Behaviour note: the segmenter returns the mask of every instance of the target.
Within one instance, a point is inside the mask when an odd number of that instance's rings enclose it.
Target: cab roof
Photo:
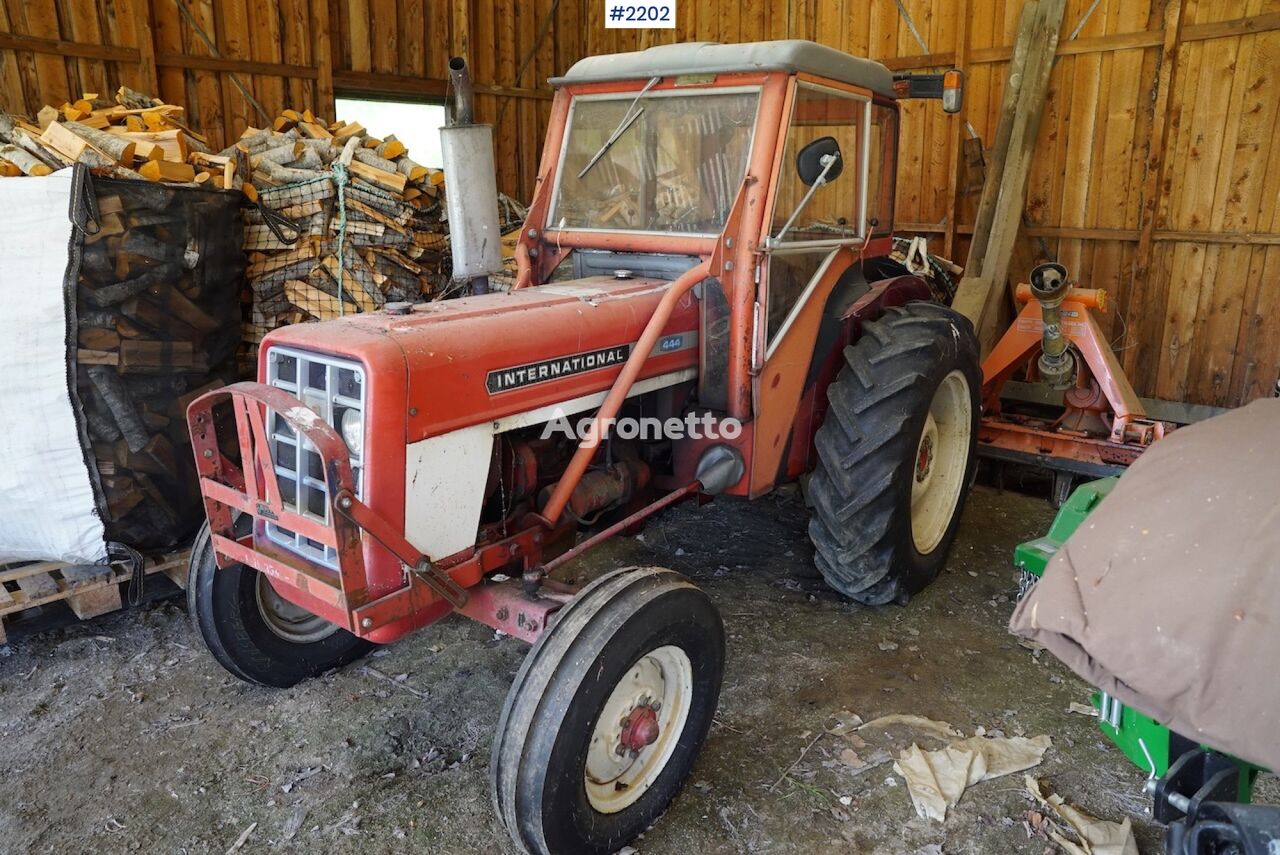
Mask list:
[[[868,59],[855,57],[808,40],[776,40],[743,44],[722,44],[714,42],[697,42],[655,46],[641,51],[588,57],[576,62],[565,75],[550,79],[553,86],[626,80],[645,80],[655,77],[767,71],[802,72],[864,88],[889,97],[894,97],[892,74],[884,65]]]

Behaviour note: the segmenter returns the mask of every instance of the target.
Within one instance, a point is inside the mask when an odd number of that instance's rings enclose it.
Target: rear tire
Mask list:
[[[507,697],[493,745],[491,776],[495,811],[514,843],[523,851],[543,855],[615,852],[644,831],[666,808],[688,776],[710,729],[723,677],[725,641],[721,618],[707,596],[679,574],[659,568],[626,568],[597,579],[566,606],[528,654]]]
[[[189,568],[187,594],[189,616],[215,659],[229,672],[248,682],[283,689],[359,658],[372,649],[374,645],[283,600],[276,594],[263,574],[239,564],[220,569],[216,565],[207,521],[194,541]]]
[[[861,604],[874,605],[906,601],[937,577],[953,540],[974,469],[981,380],[977,341],[969,321],[945,305],[918,302],[887,310],[880,319],[863,324],[863,337],[844,350],[846,364],[828,390],[830,409],[816,436],[818,463],[808,488],[814,509],[809,528],[817,568],[831,587]]]

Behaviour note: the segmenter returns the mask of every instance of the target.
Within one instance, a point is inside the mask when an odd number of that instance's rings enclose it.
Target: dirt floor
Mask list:
[[[845,602],[811,576],[805,509],[796,494],[749,504],[726,502],[676,508],[635,538],[618,539],[578,565],[581,576],[624,564],[661,564],[683,571],[708,590],[725,617],[731,655],[717,721],[690,783],[662,820],[634,845],[642,853],[1044,853],[1046,840],[1028,835],[1023,816],[1030,806],[1019,774],[972,787],[943,824],[917,818],[886,745],[868,744],[851,766],[845,739],[824,733],[840,716],[912,713],[946,721],[962,730],[1052,736],[1053,745],[1034,774],[1067,799],[1101,818],[1133,818],[1143,854],[1160,852],[1160,833],[1143,816],[1142,775],[1100,736],[1093,719],[1066,711],[1072,701],[1087,702],[1089,688],[1045,654],[1038,658],[1005,632],[1017,583],[1009,559],[1014,544],[1044,531],[1053,514],[1042,500],[979,486],[971,498],[950,564],[936,584],[904,608],[864,609]],[[244,685],[221,670],[203,649],[177,600],[39,634],[14,637],[0,655],[0,844],[5,852],[227,852],[239,843],[241,852],[496,852],[507,845],[492,818],[487,790],[490,738],[508,687],[525,651],[521,644],[461,619],[449,619],[346,669],[283,692]]]

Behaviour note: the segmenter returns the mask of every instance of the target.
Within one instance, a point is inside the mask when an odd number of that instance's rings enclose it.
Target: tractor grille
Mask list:
[[[315,411],[341,434],[343,418],[349,410],[358,412],[363,436],[365,420],[366,385],[363,367],[355,362],[283,347],[272,347],[268,355],[268,384],[290,392]],[[284,504],[291,510],[329,525],[331,508],[325,482],[323,461],[312,443],[296,434],[284,419],[271,411],[268,426],[271,444],[271,454]],[[338,564],[336,550],[274,523],[267,523],[266,532],[271,541],[316,563],[336,570]],[[347,443],[357,496],[361,496],[364,448],[353,449]]]

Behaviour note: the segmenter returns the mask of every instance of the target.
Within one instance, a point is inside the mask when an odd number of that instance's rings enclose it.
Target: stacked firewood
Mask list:
[[[375,310],[389,301],[418,301],[439,295],[448,282],[447,226],[442,220],[444,174],[412,161],[404,144],[393,136],[374,138],[358,122],[326,122],[307,111],[286,110],[269,129],[247,128],[237,143],[222,154],[232,157],[251,179],[243,190],[258,204],[246,214],[244,247],[248,253],[247,274],[253,295],[246,344],[252,350],[267,332],[282,325]]]
[[[203,392],[236,380],[235,355],[240,336],[240,301],[244,264],[239,238],[238,195],[140,181],[94,180],[97,216],[83,227],[76,306],[78,392],[101,487],[108,538],[141,549],[167,548],[192,532],[202,516],[185,419],[186,406]]]
[[[194,183],[229,189],[236,188],[235,164],[229,157],[211,154],[205,138],[184,124],[184,109],[121,86],[112,102],[87,92],[82,98],[57,107],[45,106],[33,122],[0,113],[0,176],[40,176],[82,162],[98,175],[178,183]]]

